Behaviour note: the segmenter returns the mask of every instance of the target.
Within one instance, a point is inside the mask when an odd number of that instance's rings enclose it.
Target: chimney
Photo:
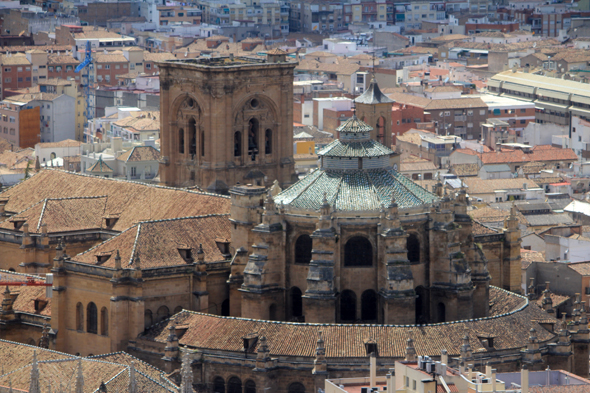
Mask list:
[[[521,393],[529,393],[529,371],[526,365],[523,365],[523,367],[521,371]]]
[[[448,354],[446,349],[443,349],[441,352],[441,363],[447,365],[448,365]]]
[[[496,369],[492,369],[492,377],[491,375],[492,383],[492,392],[496,392]]]
[[[373,351],[370,355],[370,386],[372,387],[376,386],[376,370],[377,366],[376,361],[376,355]]]
[[[489,378],[491,378],[492,374],[492,367],[488,364],[486,364],[485,371],[486,376]]]

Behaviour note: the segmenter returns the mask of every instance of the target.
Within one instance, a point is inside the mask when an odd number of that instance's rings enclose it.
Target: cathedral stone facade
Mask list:
[[[294,172],[292,123],[293,119],[293,73],[296,63],[287,61],[285,52],[277,49],[268,53],[266,59],[240,57],[188,59],[160,63],[161,103],[161,154],[160,175],[162,183],[169,186],[198,186],[211,192],[226,193],[235,183],[270,184],[276,180],[282,185],[291,184]]]
[[[441,186],[432,194],[395,171],[400,159],[391,149],[371,138],[372,127],[354,116],[337,129],[341,137],[320,151],[320,168],[292,186],[273,197],[272,190],[265,197],[261,223],[257,223],[264,188],[251,185],[240,185],[232,188],[232,245],[244,252],[238,252],[233,260],[230,281],[230,315],[257,319],[299,321],[318,323],[371,323],[404,324],[451,321],[484,317],[488,315],[490,278],[484,253],[472,236],[472,220],[467,214],[467,198],[464,190],[455,196],[443,195]],[[506,233],[518,232],[516,222],[509,221]]]

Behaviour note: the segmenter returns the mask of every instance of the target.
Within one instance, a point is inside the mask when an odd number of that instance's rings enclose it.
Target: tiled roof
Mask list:
[[[452,166],[450,171],[460,177],[465,176],[478,176],[479,172],[479,165],[475,163],[473,164],[457,164]]]
[[[565,149],[554,147],[550,145],[537,145],[528,153],[526,153],[521,150],[510,150],[502,149],[502,151],[483,153],[480,156],[483,164],[511,163],[528,162],[564,161],[577,161],[578,157],[572,149]]]
[[[480,98],[456,98],[454,99],[436,99],[431,101],[425,108],[427,110],[452,109],[477,108],[488,108],[484,101]]]
[[[37,93],[29,93],[18,95],[7,97],[5,99],[6,101],[19,102],[25,102],[25,103],[36,100],[45,101],[52,101],[61,96],[63,94],[47,93],[39,92]]]
[[[374,140],[369,139],[361,142],[348,142],[344,143],[340,140],[336,140],[327,145],[318,152],[318,156],[335,157],[377,157],[394,154],[394,152],[390,149]]]
[[[575,271],[584,276],[590,276],[590,262],[577,262],[575,263],[571,263],[567,264],[568,268],[569,268]]]
[[[22,65],[24,66],[31,65],[31,62],[27,59],[25,55],[18,54],[16,55],[3,55],[2,58],[2,65]]]
[[[288,53],[279,48],[275,48],[268,51],[267,50],[267,55],[285,55]]]
[[[463,336],[468,333],[473,352],[487,352],[477,335],[494,335],[494,350],[514,349],[521,348],[528,337],[531,328],[536,328],[539,342],[545,342],[555,336],[536,321],[552,319],[535,304],[529,304],[527,299],[515,294],[490,286],[490,299],[492,303],[492,317],[484,319],[418,326],[370,325],[342,324],[338,325],[277,322],[217,316],[187,311],[183,311],[174,316],[174,323],[188,326],[187,330],[180,339],[180,344],[202,349],[243,353],[242,337],[252,333],[264,331],[271,356],[292,356],[314,358],[316,349],[318,333],[321,329],[324,340],[327,358],[358,357],[366,358],[365,340],[370,338],[376,341],[380,357],[389,358],[404,358],[406,350],[406,339],[413,337],[417,355],[439,356],[442,349],[446,349],[451,357],[459,355]],[[171,320],[150,327],[140,338],[165,344],[168,333],[168,326]],[[501,309],[511,314],[496,314]]]
[[[554,293],[550,293],[550,298],[552,299],[552,303],[553,307],[556,307],[566,302],[571,299],[569,296],[565,296],[556,294]],[[542,307],[543,301],[543,297],[540,297],[536,302],[538,306]],[[590,391],[590,385],[588,388],[589,388]]]
[[[554,214],[546,214],[528,215],[524,216],[526,220],[530,226],[548,226],[569,225],[574,224],[574,221],[569,214],[565,213],[558,213]]]
[[[45,169],[30,178],[0,193],[0,198],[9,198],[6,207],[6,211],[15,213],[20,212],[46,198],[61,198],[87,196],[108,196],[106,214],[119,214],[119,218],[113,227],[114,231],[122,231],[140,221],[192,216],[207,214],[228,213],[230,208],[230,199],[226,197],[198,192],[143,184],[118,180],[102,178],[57,170]]]
[[[583,385],[561,385],[545,386],[532,386],[528,389],[530,393],[586,393],[590,391],[590,387],[587,383]]]
[[[468,188],[468,194],[484,194],[493,193],[497,190],[516,189],[520,189],[524,188],[524,184],[526,184],[528,188],[536,188],[540,187],[532,180],[523,178],[497,179],[464,178],[464,181]]]
[[[51,385],[55,391],[69,391],[75,384],[78,368],[81,362],[84,382],[83,393],[90,393],[98,391],[100,384],[104,382],[109,392],[121,392],[126,391],[129,384],[129,369],[132,361],[135,369],[136,382],[138,391],[178,392],[178,388],[173,385],[162,372],[131,356],[104,355],[99,357],[83,358],[38,347],[8,341],[0,340],[0,360],[3,366],[3,373],[0,377],[0,386],[8,386],[10,384],[21,393],[29,390],[31,379],[31,373],[34,351],[37,355],[40,386],[46,387]]]
[[[82,142],[70,139],[67,139],[57,142],[40,143],[36,144],[41,148],[46,148],[65,147],[80,147],[82,144]]]
[[[154,161],[158,161],[160,158],[160,152],[156,149],[150,146],[137,146],[129,150],[116,159],[126,162]]]
[[[100,156],[97,162],[93,165],[87,169],[87,172],[92,173],[112,173],[113,169],[102,160],[102,156]]]
[[[147,52],[148,51],[144,52],[144,62],[154,62],[171,60],[175,60],[176,58],[172,53],[166,52],[159,52],[157,53]]]
[[[40,315],[46,317],[51,317],[51,298],[46,298],[46,287],[40,286],[9,286],[10,293],[16,296],[13,305],[13,310],[17,313],[21,312]],[[45,277],[7,271],[5,270],[0,270],[0,276],[3,281],[26,281],[28,277],[33,277],[38,281],[45,281]],[[42,309],[38,310],[35,309],[35,300],[41,300],[47,304]]]
[[[48,59],[47,64],[50,65],[76,65],[80,63],[79,61],[75,59],[72,55],[61,55],[57,54],[57,55],[53,54],[55,55],[48,55]]]
[[[48,233],[52,233],[85,230],[96,229],[100,229],[103,227],[102,223],[107,204],[107,196],[100,196],[98,197],[80,197],[56,199],[46,199],[34,205],[30,208],[13,216],[0,224],[0,228],[5,229],[14,230],[14,222],[23,220],[29,224],[29,232],[34,233],[42,233],[42,224],[46,224]]]
[[[127,63],[129,62],[125,57],[123,54],[98,54],[93,56],[96,63]]]
[[[393,100],[381,92],[375,78],[372,78],[369,86],[365,92],[354,100],[357,104],[358,103],[369,105],[374,105],[378,104],[387,103],[391,104],[395,102]]]
[[[373,128],[363,121],[357,118],[355,113],[353,116],[347,120],[338,127],[337,126],[336,131],[340,132],[351,133],[362,133],[369,132],[373,130]]]
[[[437,197],[394,170],[359,170],[353,171],[323,170],[317,169],[304,178],[279,194],[275,199],[277,203],[282,203],[295,209],[318,210],[322,203],[322,199],[325,191],[328,202],[334,209],[344,211],[371,210],[379,210],[382,205],[386,206],[391,202],[392,193],[401,209],[431,203],[435,201]]]
[[[418,107],[425,108],[430,104],[432,100],[424,97],[415,96],[415,95],[404,93],[394,93],[387,95],[392,99],[398,104],[405,104]]]
[[[180,254],[179,249],[190,249],[193,260],[197,262],[197,252],[201,243],[206,262],[224,261],[228,258],[222,254],[215,240],[219,238],[229,239],[231,237],[229,215],[208,215],[204,216],[141,222],[118,235],[72,258],[74,261],[113,268],[116,251],[119,251],[123,267],[132,264],[136,257],[140,257],[142,268],[150,268],[185,265],[187,264]],[[107,261],[99,263],[97,255],[110,255]]]
[[[496,234],[499,232],[498,231],[492,228],[488,227],[481,223],[475,220],[474,219],[472,226],[472,234],[475,235],[481,235]]]

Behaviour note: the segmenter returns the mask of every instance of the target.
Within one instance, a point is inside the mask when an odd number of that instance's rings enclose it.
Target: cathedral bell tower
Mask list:
[[[174,60],[159,63],[161,87],[161,146],[160,177],[163,184],[176,187],[198,186],[207,191],[226,194],[231,187],[238,183],[268,186],[277,180],[282,187],[292,183],[294,174],[293,147],[293,74],[296,63],[287,60],[285,52],[277,49],[268,52],[266,60],[232,56],[227,57]]]
[[[365,92],[354,100],[356,107],[356,114],[361,120],[370,125],[373,129],[370,134],[371,138],[379,142],[388,147],[392,147],[392,131],[391,116],[392,106],[395,101],[382,93],[373,75],[369,86]]]

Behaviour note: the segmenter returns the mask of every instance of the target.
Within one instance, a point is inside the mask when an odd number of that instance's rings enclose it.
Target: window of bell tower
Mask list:
[[[372,245],[367,238],[360,236],[355,236],[347,241],[344,248],[344,266],[348,267],[361,266],[372,266],[373,252]]]
[[[257,155],[259,151],[258,148],[259,123],[257,118],[253,118],[249,120],[248,141],[248,152],[252,157],[253,161],[256,154]]]
[[[197,152],[197,139],[196,122],[194,118],[193,118],[189,120],[188,124],[188,128],[190,141],[189,153],[193,159]]]
[[[185,147],[184,146],[184,131],[181,127],[178,131],[178,137],[179,143],[178,141],[179,152],[180,154],[184,154]]]
[[[242,136],[241,132],[237,131],[234,135],[234,156],[239,158],[242,154]]]

